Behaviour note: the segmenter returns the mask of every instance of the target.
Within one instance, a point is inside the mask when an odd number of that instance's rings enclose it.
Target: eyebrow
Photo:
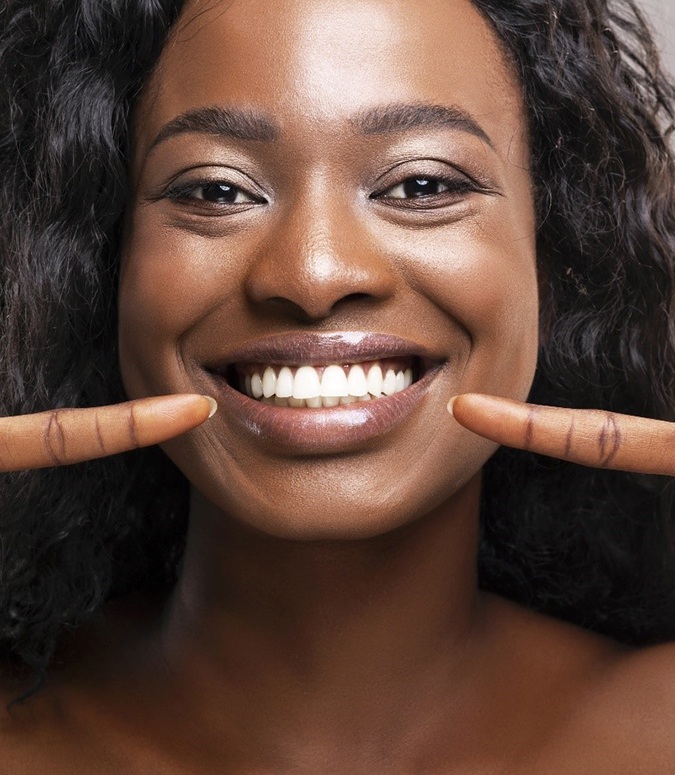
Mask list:
[[[363,134],[380,134],[406,131],[419,128],[449,128],[456,129],[473,134],[494,148],[494,144],[489,136],[476,120],[467,111],[455,106],[451,107],[431,104],[420,104],[397,103],[380,107],[372,108],[358,116],[353,122]]]
[[[277,139],[279,132],[279,127],[273,120],[250,109],[228,108],[221,106],[212,106],[186,111],[164,125],[148,149],[148,153],[161,143],[180,134],[193,132],[250,141],[268,142]]]
[[[157,146],[170,138],[186,133],[198,133],[257,142],[272,142],[280,136],[280,128],[272,118],[250,109],[211,106],[186,111],[164,125],[148,148],[148,154]],[[490,137],[468,112],[460,108],[429,104],[396,103],[367,110],[350,121],[361,134],[383,134],[406,131],[419,128],[447,128],[458,129],[474,135],[493,147]]]

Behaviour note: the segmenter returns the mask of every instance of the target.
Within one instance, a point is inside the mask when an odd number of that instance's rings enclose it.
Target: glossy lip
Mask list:
[[[249,362],[294,366],[303,365],[324,365],[332,363],[357,363],[391,357],[419,357],[426,361],[438,363],[444,360],[444,356],[433,353],[427,348],[395,336],[358,332],[340,332],[328,334],[300,333],[267,337],[229,351],[221,358],[203,364],[211,371],[222,372],[234,363]]]
[[[219,404],[219,410],[248,434],[287,453],[296,454],[333,454],[351,450],[391,431],[405,421],[422,402],[435,378],[440,372],[444,359],[415,343],[388,335],[348,332],[350,333],[281,335],[262,339],[227,353],[223,359],[205,365],[213,393]],[[259,362],[283,365],[324,365],[328,363],[355,363],[385,358],[406,356],[422,358],[427,367],[422,377],[408,388],[396,394],[367,402],[321,409],[278,407],[250,398],[229,385],[223,373],[233,364],[243,362]]]

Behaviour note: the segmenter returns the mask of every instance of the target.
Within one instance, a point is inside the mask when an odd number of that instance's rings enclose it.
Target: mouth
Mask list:
[[[372,441],[392,431],[413,415],[422,404],[446,359],[415,344],[397,337],[355,332],[342,332],[333,334],[296,334],[264,338],[230,352],[226,359],[205,364],[211,382],[210,393],[216,397],[223,416],[243,433],[287,453],[310,454],[346,451]]]
[[[376,400],[399,393],[408,388],[428,371],[422,359],[416,356],[383,358],[355,363],[328,363],[321,365],[296,364],[290,365],[267,363],[236,363],[227,368],[224,375],[230,386],[247,396],[262,403],[283,407],[316,409],[329,408]]]

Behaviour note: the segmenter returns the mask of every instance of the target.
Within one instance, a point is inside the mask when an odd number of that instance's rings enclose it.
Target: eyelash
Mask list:
[[[448,199],[480,190],[479,186],[469,179],[449,176],[437,176],[411,175],[396,183],[370,195],[371,200],[384,200],[389,206],[421,209],[442,207]],[[225,180],[199,180],[182,183],[175,183],[168,188],[163,197],[175,202],[189,202],[198,207],[220,210],[224,209],[248,207],[254,204],[266,204],[267,200]],[[242,202],[212,202],[190,194],[196,191],[211,186],[226,186],[238,196],[242,194],[250,200]],[[420,184],[424,182],[443,186],[446,190],[417,196],[394,196],[386,194],[398,188],[403,188],[412,181]]]
[[[201,202],[199,206],[214,207],[220,208],[225,207],[241,207],[241,205],[264,204],[267,200],[251,193],[242,187],[233,184],[225,180],[199,180],[182,183],[176,183],[171,185],[165,192],[164,197],[172,201],[178,202],[188,200],[192,202]],[[243,194],[248,197],[251,201],[236,203],[226,203],[210,202],[202,198],[189,195],[196,190],[206,188],[211,186],[226,186],[239,194]]]
[[[455,199],[459,196],[480,190],[478,186],[469,179],[464,177],[421,175],[410,175],[397,183],[372,194],[370,198],[376,200],[385,200],[389,206],[424,209],[444,206],[448,199]],[[418,196],[393,196],[387,193],[399,188],[404,192],[405,186],[413,182],[423,187],[426,184],[433,184],[443,186],[445,190],[434,193],[423,193]]]

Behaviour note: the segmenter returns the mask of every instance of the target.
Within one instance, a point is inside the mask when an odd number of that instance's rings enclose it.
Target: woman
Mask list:
[[[31,461],[44,466],[173,437],[157,452],[9,476],[3,489],[3,641],[8,660],[3,693],[10,706],[3,724],[4,767],[10,772],[664,772],[672,758],[673,648],[629,648],[670,637],[673,628],[672,487],[662,479],[597,470],[501,449],[453,421],[445,406],[456,394],[485,393],[510,400],[458,397],[451,408],[457,419],[495,439],[590,463],[673,474],[669,423],[571,412],[547,431],[548,413],[521,405],[525,400],[672,420],[673,164],[661,123],[672,118],[671,89],[660,75],[648,35],[630,4],[525,2],[509,8],[479,0],[393,0],[237,0],[187,3],[12,4],[4,13],[1,57],[8,130],[3,131],[3,369],[7,415],[180,393],[188,396],[86,414],[47,414]],[[27,465],[18,456],[35,438],[22,430],[9,446],[7,469]],[[527,609],[485,589],[616,637],[624,643]],[[483,525],[480,590],[477,565],[481,503]],[[52,663],[39,692],[31,681]]]

